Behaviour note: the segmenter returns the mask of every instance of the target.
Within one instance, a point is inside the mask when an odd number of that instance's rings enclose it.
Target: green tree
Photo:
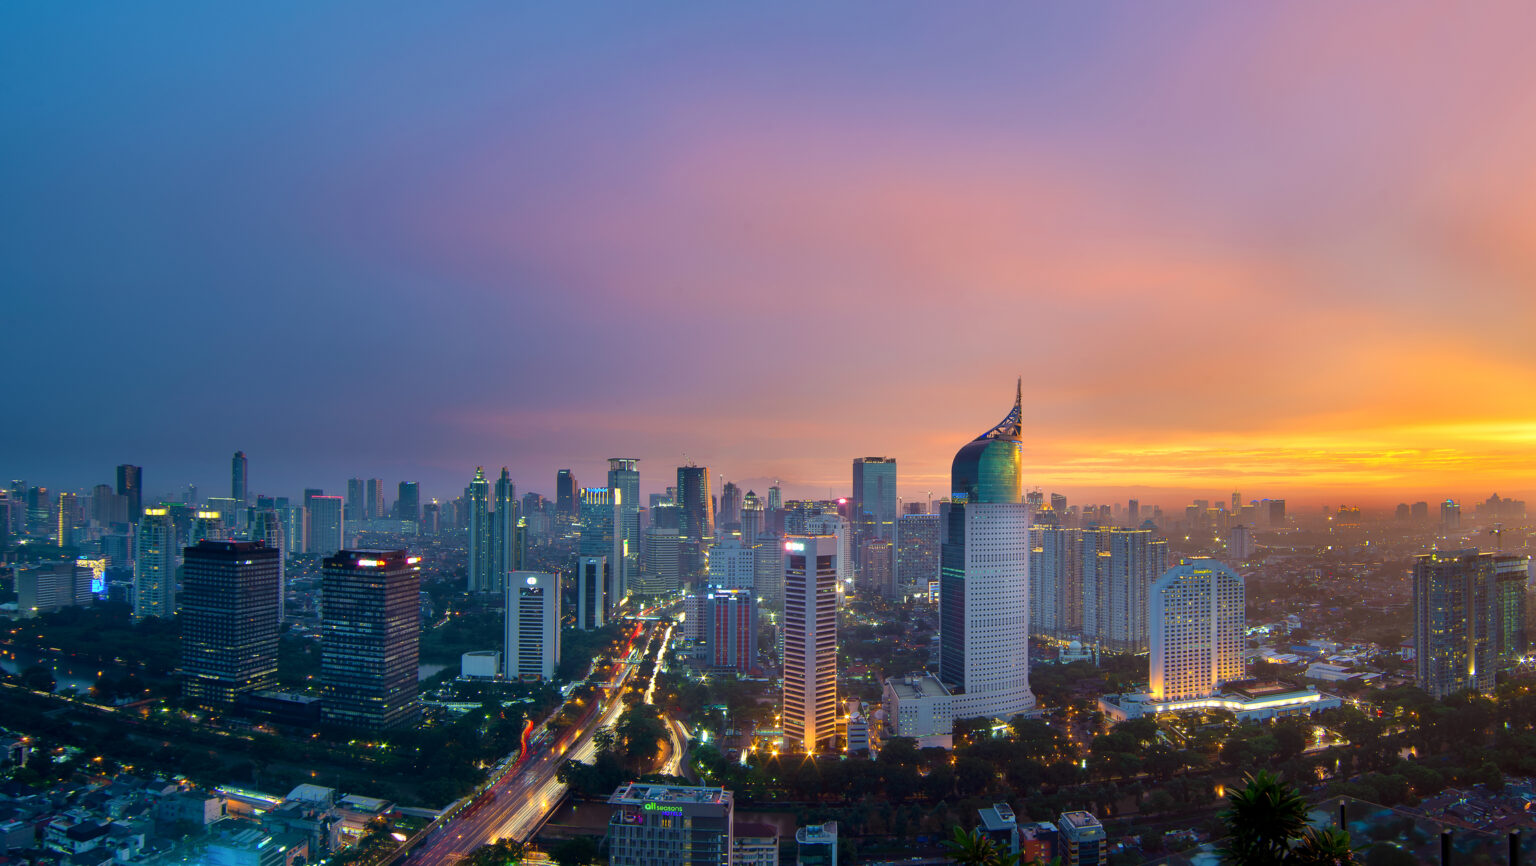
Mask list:
[[[1228,794],[1228,808],[1221,816],[1228,830],[1229,839],[1224,851],[1227,860],[1239,866],[1277,866],[1286,862],[1292,840],[1300,837],[1306,828],[1307,804],[1295,789],[1270,772],[1261,770],[1246,777],[1246,786]]]
[[[942,843],[953,862],[961,866],[1019,866],[1018,854],[1004,853],[999,846],[990,839],[981,834],[980,830],[965,831],[957,825],[953,830],[951,837]]]

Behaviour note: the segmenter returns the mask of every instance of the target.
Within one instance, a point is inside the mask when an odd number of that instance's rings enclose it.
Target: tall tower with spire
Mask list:
[[[954,718],[990,717],[1005,719],[1032,710],[1036,704],[1028,681],[1029,507],[1023,500],[1022,457],[1022,379],[1018,382],[1014,407],[1002,421],[959,449],[952,464],[951,500],[941,510],[940,613],[940,679],[954,695]]]

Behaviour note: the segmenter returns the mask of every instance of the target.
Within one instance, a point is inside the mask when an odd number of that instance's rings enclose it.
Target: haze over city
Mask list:
[[[1533,494],[1533,307],[1533,60],[1520,46],[1536,12],[1520,5],[1466,9],[1449,21],[1428,7],[1206,4],[1154,9],[1089,5],[954,15],[945,10],[671,4],[661,9],[284,7],[78,10],[44,3],[6,12],[2,103],[15,134],[0,141],[0,277],[13,336],[4,343],[12,411],[0,434],[7,472],[83,489],[123,459],[149,466],[152,489],[214,484],[231,449],[252,454],[254,486],[276,494],[362,472],[420,479],[428,496],[455,495],[473,465],[508,466],[522,485],[547,492],[557,466],[596,476],[609,454],[632,454],[657,467],[690,459],[760,490],[777,478],[791,495],[826,496],[856,453],[899,455],[904,498],[942,489],[952,444],[989,418],[1017,374],[1026,377],[1025,483],[1100,501],[1132,495],[1167,504],[1238,490],[1306,505]]]

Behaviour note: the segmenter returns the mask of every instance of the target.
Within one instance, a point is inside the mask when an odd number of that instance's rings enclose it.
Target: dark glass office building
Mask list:
[[[180,611],[183,697],[210,710],[230,709],[241,694],[270,687],[276,683],[278,640],[278,589],[281,571],[281,552],[260,542],[206,540],[185,549]]]
[[[322,654],[323,718],[327,723],[365,729],[391,729],[413,724],[420,716],[417,683],[420,617],[420,559],[402,550],[341,550],[324,560],[322,584]]]

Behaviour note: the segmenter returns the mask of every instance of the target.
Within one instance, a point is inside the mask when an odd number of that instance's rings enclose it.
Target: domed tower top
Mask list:
[[[986,503],[1016,503],[1022,501],[1023,492],[1022,473],[1022,378],[1017,385],[1015,404],[1009,414],[995,426],[961,448],[957,453],[952,464],[952,499],[957,502]]]

